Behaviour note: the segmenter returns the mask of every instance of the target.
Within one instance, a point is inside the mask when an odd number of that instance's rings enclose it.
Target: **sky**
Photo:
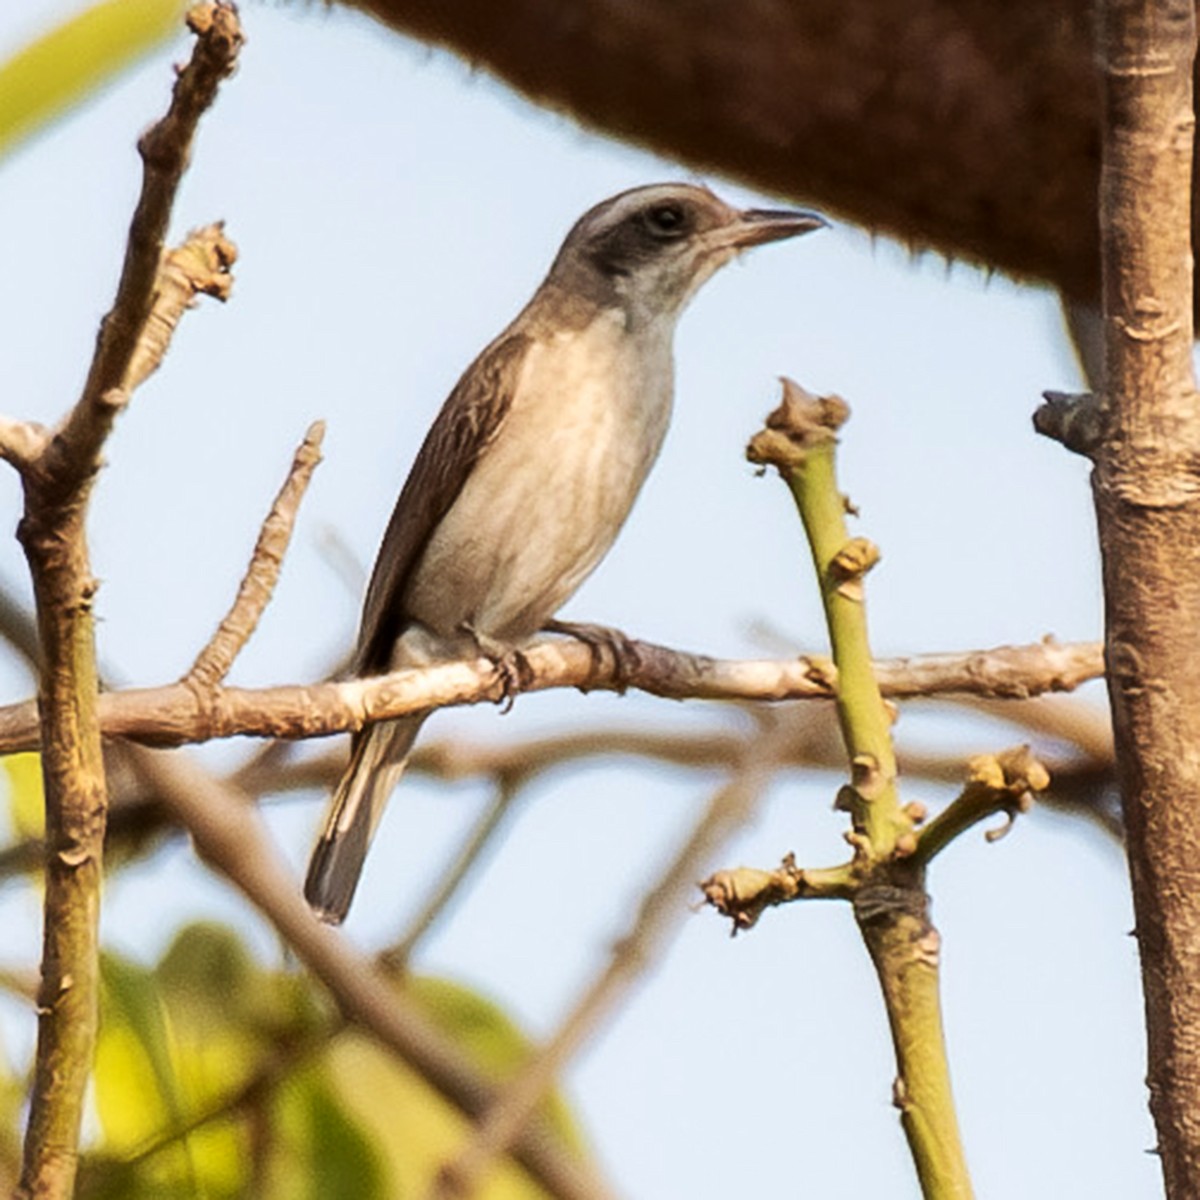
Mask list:
[[[330,556],[331,538],[368,565],[419,440],[460,371],[533,292],[573,219],[603,197],[640,183],[697,178],[740,205],[777,202],[604,139],[524,102],[484,75],[341,10],[246,3],[242,66],[205,120],[176,209],[174,236],[221,216],[241,252],[229,305],[206,302],[187,316],[163,369],[139,391],[110,442],[90,521],[101,658],[112,678],[144,686],[177,678],[228,607],[267,507],[310,420],[328,421],[324,460],[307,495],[275,601],[230,678],[247,686],[317,679],[352,643],[359,596]],[[736,657],[822,646],[818,598],[787,491],[745,463],[743,446],[778,400],[778,375],[847,398],[854,414],[841,439],[840,477],[884,557],[867,582],[873,643],[881,656],[1099,636],[1102,605],[1085,464],[1030,429],[1041,390],[1080,388],[1054,296],[874,238],[832,216],[833,229],[752,253],[707,284],[678,329],[676,414],[663,455],[615,549],[562,613],[686,649]],[[893,1064],[877,987],[844,905],[780,909],[736,941],[711,912],[684,913],[667,957],[571,1067],[565,1085],[604,1167],[624,1195],[644,1200],[778,1191],[905,1200],[918,1194],[890,1096]],[[1145,1099],[1142,1012],[1126,872],[1117,848],[1064,816],[1037,810],[994,846],[970,834],[939,859],[929,878],[943,950],[945,1019],[963,1132],[979,1196],[1148,1198],[1161,1193]],[[528,795],[502,847],[419,954],[417,969],[461,979],[498,999],[536,1036],[548,1034],[632,918],[638,899],[719,781],[713,774],[609,761],[546,777]],[[163,110],[184,38],[0,165],[0,226],[8,231],[0,301],[2,411],[49,424],[74,402],[114,287],[139,176],[134,139]],[[477,786],[432,787],[413,778],[391,805],[346,932],[369,949],[397,933],[487,795]],[[102,921],[106,944],[151,961],[182,922],[203,914],[233,923],[266,959],[279,955],[270,931],[179,842],[110,882]],[[521,698],[505,718],[489,707],[438,715],[429,731],[490,741],[592,723],[710,729],[732,720],[717,706],[558,692]],[[800,771],[780,777],[755,820],[711,864],[773,866],[790,849],[804,866],[840,860],[843,818],[830,811],[836,776]],[[903,743],[996,750],[1029,735],[906,705],[896,733]],[[34,961],[39,900],[28,888],[0,889],[0,963]],[[323,802],[315,795],[271,809],[270,829],[300,872]],[[0,9],[0,56],[75,5],[39,0]],[[26,1052],[33,1019],[1,1009],[0,1038],[10,1057]],[[29,595],[17,542],[0,538],[0,583]],[[29,676],[0,655],[0,702],[29,696]],[[0,473],[0,526],[15,527],[20,489],[10,471]],[[951,793],[913,780],[903,794],[938,807]],[[246,745],[205,747],[213,766],[236,763]]]

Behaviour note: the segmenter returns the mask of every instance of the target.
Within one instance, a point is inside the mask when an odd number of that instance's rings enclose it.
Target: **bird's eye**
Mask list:
[[[656,205],[646,210],[643,216],[644,222],[651,233],[658,238],[667,239],[681,237],[687,233],[689,223],[687,214],[683,206],[677,203],[669,202]]]

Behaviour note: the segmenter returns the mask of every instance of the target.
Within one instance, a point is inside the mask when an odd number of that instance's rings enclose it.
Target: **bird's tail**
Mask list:
[[[304,896],[321,920],[340,925],[349,910],[371,840],[387,802],[406,767],[409,753],[425,717],[421,714],[373,725],[355,738],[350,762],[331,800],[322,833],[311,857],[304,887]]]

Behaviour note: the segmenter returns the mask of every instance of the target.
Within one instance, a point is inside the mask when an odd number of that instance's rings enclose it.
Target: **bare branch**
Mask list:
[[[524,784],[542,773],[590,757],[634,757],[698,770],[728,769],[742,757],[750,732],[715,723],[675,730],[615,727],[578,730],[503,743],[444,739],[422,744],[414,754],[409,770],[443,780],[481,779]],[[1030,731],[1040,739],[1060,739],[1077,745],[1081,753],[1061,752],[1048,745],[1039,755],[1050,771],[1054,788],[1041,797],[1042,806],[1060,809],[1098,824],[1108,836],[1121,841],[1123,826],[1108,801],[1114,787],[1111,738],[1103,709],[1057,698],[1025,701],[966,701],[967,705]],[[289,743],[271,742],[224,778],[227,785],[252,796],[332,788],[345,769],[346,754],[340,745],[297,757],[291,754]],[[110,795],[108,845],[143,844],[156,835],[179,827],[150,791],[129,779],[130,771],[113,778],[127,743],[115,740],[104,748]],[[780,750],[781,768],[839,769],[845,762],[838,749],[836,721],[831,706],[789,705],[756,712],[760,726],[766,718],[788,729]],[[968,754],[908,749],[898,746],[899,771],[904,779],[957,783],[967,768]],[[0,849],[0,879],[40,868],[44,848],[40,839],[28,839]],[[781,900],[793,898],[794,880],[781,878],[776,883]],[[4,595],[0,591],[0,630],[4,629]]]
[[[233,605],[212,638],[200,653],[182,682],[203,691],[213,688],[227,675],[234,661],[254,631],[274,591],[289,543],[298,510],[314,470],[321,460],[320,449],[325,430],[324,421],[311,424],[295,456],[289,474],[263,524],[248,567]]]
[[[54,437],[41,466],[47,475],[68,485],[71,478],[87,479],[93,471],[98,450],[135,384],[150,371],[163,350],[162,330],[174,327],[170,314],[177,307],[179,292],[173,277],[161,294],[158,287],[164,242],[177,188],[188,161],[191,144],[200,118],[215,98],[220,83],[231,74],[243,39],[234,5],[225,3],[199,3],[188,14],[189,27],[198,35],[190,62],[177,76],[169,112],[138,141],[144,164],[142,191],[131,223],[122,273],[113,307],[102,324],[93,361],[81,398]],[[151,312],[162,294],[162,318],[151,321]],[[138,349],[144,336],[150,342]]]
[[[91,606],[97,585],[91,574],[85,534],[86,508],[102,445],[134,385],[162,352],[184,306],[179,260],[162,261],[162,241],[195,124],[231,66],[241,36],[233,8],[208,3],[192,11],[191,22],[199,37],[190,65],[180,74],[169,115],[142,140],[146,168],[142,193],[130,230],[124,269],[114,306],[103,324],[84,393],[51,438],[32,426],[3,425],[7,457],[20,470],[26,510],[18,530],[33,582],[42,659],[38,701],[46,813],[44,922],[37,1051],[18,1197],[63,1200],[73,1194],[85,1087],[91,1069],[97,1023],[100,880],[108,802],[97,705],[98,684]]]
[[[237,247],[224,236],[224,223],[218,221],[190,232],[184,244],[170,250],[163,256],[155,283],[153,302],[140,336],[136,342],[119,392],[126,397],[159,367],[181,318],[200,295],[207,295],[223,302],[228,299],[232,286],[231,269],[237,258]]]
[[[757,868],[741,867],[717,871],[699,884],[707,904],[732,921],[731,936],[753,927],[767,908],[802,899],[852,899],[859,882],[853,861],[829,868],[799,868],[793,853],[789,852],[777,869],[770,871]]]
[[[203,697],[181,683],[150,689],[132,689],[101,694],[99,708],[103,733],[159,745],[174,745],[242,735],[295,739],[360,729],[364,724],[427,709],[503,699],[503,683],[489,659],[477,659],[366,679],[259,689],[217,688]],[[639,662],[630,679],[609,659],[598,665],[590,648],[570,640],[542,637],[525,649],[529,692],[558,687],[621,690],[629,686],[666,698],[759,701],[831,699],[832,668],[812,658],[783,661],[719,660],[635,641]],[[894,698],[946,694],[1023,697],[1046,691],[1067,691],[1103,673],[1098,645],[1047,643],[954,655],[938,654],[877,662],[882,692]],[[38,743],[35,706],[28,702],[0,708],[0,754],[30,749]]]
[[[1196,649],[1200,642],[1200,576],[1195,549],[1200,543],[1200,405],[1193,365],[1193,253],[1190,233],[1195,125],[1193,98],[1197,27],[1193,0],[1102,0],[1096,11],[1105,121],[1100,194],[1104,334],[1104,438],[1094,453],[1093,490],[1102,554],[1109,686],[1147,1016],[1149,1089],[1167,1195],[1173,1200],[1196,1196],[1200,1171],[1200,784],[1200,680]]]
[[[747,446],[749,460],[775,466],[791,492],[809,544],[834,659],[839,669],[837,711],[850,767],[849,780],[839,791],[834,806],[850,815],[851,828],[843,835],[853,851],[846,876],[857,922],[883,990],[896,1058],[897,1078],[893,1094],[924,1195],[968,1200],[972,1190],[952,1095],[939,995],[938,934],[930,919],[923,864],[913,857],[917,847],[914,830],[924,816],[923,805],[900,802],[891,715],[884,702],[870,652],[865,606],[864,577],[878,559],[879,551],[864,537],[851,537],[846,524],[846,502],[836,475],[836,435],[848,416],[848,406],[837,396],[817,397],[784,378],[782,402]],[[798,883],[806,882],[806,872],[798,872]]]
[[[494,840],[495,835],[518,796],[520,789],[515,783],[501,779],[495,789],[494,797],[474,824],[451,864],[436,878],[431,892],[396,943],[381,954],[381,963],[393,970],[405,971],[416,947],[434,926],[459,889],[471,876],[484,851]]]

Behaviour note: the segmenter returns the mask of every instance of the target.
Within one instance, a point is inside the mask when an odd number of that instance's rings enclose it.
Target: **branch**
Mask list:
[[[0,457],[22,473],[29,471],[42,455],[50,436],[45,428],[35,423],[15,420],[0,416]]]
[[[433,708],[503,700],[504,686],[491,660],[476,659],[366,679],[255,689],[219,687],[202,697],[180,682],[151,689],[129,689],[100,695],[99,712],[103,734],[166,746],[237,736],[309,738],[356,730],[368,723]],[[598,665],[590,648],[571,640],[544,636],[523,651],[529,667],[527,692],[560,687],[622,691],[629,686],[664,698],[757,701],[831,699],[835,674],[827,664],[804,658],[784,661],[720,660],[635,641],[638,664],[627,674],[608,658]],[[1048,641],[1029,646],[883,661],[877,664],[882,692],[891,698],[945,694],[1024,697],[1044,691],[1067,691],[1103,674],[1099,648],[1092,644],[1060,644]],[[36,708],[28,702],[0,708],[0,755],[37,747]]]
[[[188,12],[188,25],[198,37],[190,62],[178,75],[167,115],[144,134],[137,145],[144,165],[141,193],[130,227],[122,273],[113,307],[102,323],[93,362],[79,402],[54,435],[42,468],[52,477],[87,479],[94,472],[96,456],[117,414],[126,403],[130,392],[157,364],[182,306],[187,307],[175,268],[186,274],[189,263],[177,261],[167,265],[159,288],[165,236],[178,186],[186,167],[198,120],[213,102],[220,83],[232,73],[243,38],[235,9],[230,3],[200,3]],[[209,290],[222,296],[222,285],[216,281]],[[150,311],[161,304],[158,315],[152,320]]]
[[[901,812],[896,790],[897,767],[890,731],[892,716],[885,707],[870,654],[865,613],[864,577],[880,557],[877,548],[864,538],[851,539],[846,526],[846,500],[836,488],[835,459],[836,434],[850,413],[840,397],[814,397],[790,380],[784,378],[782,404],[767,419],[766,428],[753,438],[746,453],[752,463],[776,466],[791,491],[807,535],[824,606],[837,673],[836,700],[841,729],[856,780],[841,799],[851,816],[855,833],[864,836],[872,858],[884,862],[892,857],[899,838],[911,833],[911,822]]]
[[[1060,443],[1070,450],[1086,457],[1093,457],[1103,435],[1104,412],[1093,394],[1069,394],[1056,391],[1043,392],[1044,402],[1033,414],[1033,424],[1036,432]]]
[[[837,487],[835,452],[837,432],[848,417],[848,407],[837,397],[816,398],[785,378],[782,403],[767,419],[766,428],[753,438],[747,452],[751,461],[775,466],[792,493],[809,542],[834,657],[839,669],[837,708],[850,766],[850,783],[839,790],[836,807],[849,813],[853,827],[845,836],[854,851],[841,879],[854,903],[855,916],[881,985],[895,1049],[897,1072],[894,1097],[926,1200],[969,1200],[972,1191],[952,1096],[939,998],[938,935],[930,920],[915,828],[924,815],[921,805],[900,805],[896,782],[897,770],[888,712],[873,671],[866,623],[864,577],[879,557],[876,548],[864,538],[850,538],[846,525],[847,501]],[[795,877],[799,899],[808,879],[785,862]],[[773,896],[739,914],[751,920]]]
[[[767,908],[799,900],[820,899],[852,900],[858,883],[857,864],[853,861],[830,868],[799,868],[793,853],[789,852],[775,871],[744,867],[717,871],[699,885],[706,902],[732,921],[731,935],[751,929]]]
[[[500,778],[497,782],[492,800],[475,822],[448,868],[439,873],[430,892],[400,938],[380,956],[381,964],[399,973],[405,972],[417,946],[434,926],[464,882],[473,876],[474,869],[519,795],[520,787],[510,779]]]
[[[25,510],[18,532],[32,575],[42,660],[38,700],[46,811],[44,925],[37,1049],[19,1197],[46,1200],[69,1197],[74,1189],[84,1094],[94,1052],[98,990],[98,922],[107,798],[97,705],[98,683],[91,607],[97,584],[90,572],[85,531],[87,505],[103,443],[131,390],[162,354],[176,321],[192,295],[190,278],[177,255],[162,260],[162,240],[195,123],[230,69],[240,38],[233,9],[208,4],[193,11],[192,24],[199,37],[190,65],[180,74],[169,115],[142,140],[146,168],[116,301],[104,321],[84,393],[53,435],[10,420],[0,423],[0,454],[17,467],[24,487]],[[219,233],[193,237],[181,253],[205,263]],[[227,288],[227,254],[219,268]]]
[[[441,780],[488,779],[501,789],[522,786],[544,772],[591,757],[630,757],[700,770],[727,769],[743,757],[749,733],[741,729],[709,724],[677,730],[615,727],[578,730],[502,743],[468,741],[454,738],[420,744],[408,769]],[[1041,796],[1042,807],[1055,807],[1098,824],[1109,837],[1122,840],[1121,821],[1108,807],[1114,772],[1107,719],[1099,720],[1094,706],[1036,699],[1028,701],[967,701],[969,706],[1028,730],[1040,739],[1059,739],[1076,745],[1081,753],[1061,752],[1049,744],[1040,755],[1053,777],[1054,788]],[[291,744],[270,741],[224,778],[226,784],[254,797],[332,788],[345,770],[345,748],[336,745],[302,757],[290,756]],[[153,793],[137,782],[121,757],[128,743],[114,740],[105,747],[110,802],[106,855],[116,846],[140,847],[157,833],[179,829]],[[837,769],[846,761],[836,748],[834,714],[822,707],[793,705],[756,711],[757,722],[785,728],[780,768]],[[965,754],[899,749],[898,761],[901,777],[951,783],[961,781],[969,761]],[[0,879],[41,868],[43,842],[30,838],[0,849]],[[388,956],[393,965],[409,955],[398,948]],[[4,594],[0,591],[0,632],[5,631]],[[489,807],[487,823],[504,815]]]
[[[248,567],[233,606],[181,682],[202,692],[214,688],[226,677],[236,658],[254,631],[274,591],[288,546],[299,507],[315,469],[321,460],[320,449],[325,430],[324,421],[311,424],[295,455],[290,472],[263,524]]]
[[[1100,198],[1105,340],[1104,435],[1094,454],[1093,490],[1102,552],[1110,699],[1123,801],[1148,1027],[1148,1082],[1167,1194],[1173,1200],[1195,1196],[1200,1172],[1200,755],[1200,677],[1195,650],[1200,643],[1200,578],[1195,551],[1200,542],[1200,408],[1193,370],[1193,265],[1190,229],[1195,121],[1192,102],[1197,20],[1192,0],[1105,0],[1099,6],[1099,60],[1103,75],[1105,122]]]
[[[159,368],[182,315],[194,305],[198,296],[206,295],[223,302],[228,299],[232,286],[231,269],[237,258],[237,247],[224,236],[224,222],[218,221],[191,231],[183,244],[166,252],[161,261],[154,289],[153,303],[140,336],[135,344],[119,391],[126,396]]]

